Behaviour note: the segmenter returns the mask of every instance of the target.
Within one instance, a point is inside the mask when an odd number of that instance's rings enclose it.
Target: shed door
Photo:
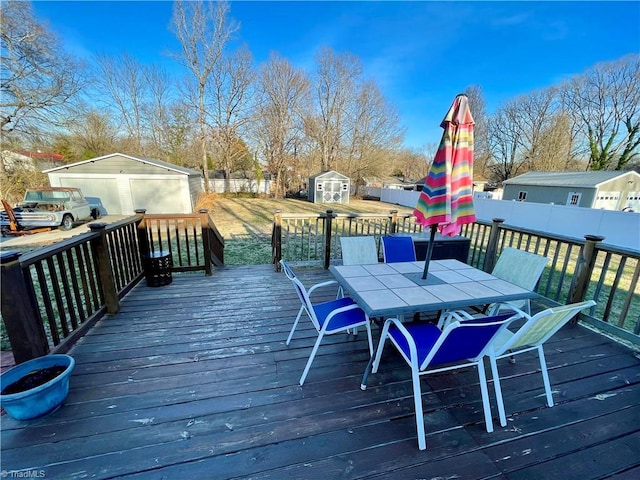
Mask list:
[[[342,194],[342,181],[325,181],[324,184],[323,203],[332,203],[341,202]]]
[[[130,184],[132,195],[134,209],[146,209],[146,213],[157,213],[161,214],[176,213],[191,213],[191,206],[185,206],[182,191],[183,182],[179,179],[131,179]]]

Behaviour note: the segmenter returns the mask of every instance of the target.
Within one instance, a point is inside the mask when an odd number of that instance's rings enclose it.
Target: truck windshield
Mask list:
[[[28,190],[25,194],[25,201],[57,201],[62,200],[64,201],[69,199],[69,193],[64,191],[34,191]]]

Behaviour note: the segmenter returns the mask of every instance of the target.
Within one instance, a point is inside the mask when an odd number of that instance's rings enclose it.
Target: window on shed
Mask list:
[[[527,196],[527,192],[525,191],[519,191],[518,196],[518,201],[525,201]]]
[[[571,205],[575,206],[579,205],[581,197],[581,193],[575,192],[569,192],[567,199],[567,205]]]

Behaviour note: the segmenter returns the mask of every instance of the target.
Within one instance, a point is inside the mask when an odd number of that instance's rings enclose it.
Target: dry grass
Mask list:
[[[315,204],[302,199],[284,199],[258,198],[209,194],[200,198],[197,204],[197,209],[204,208],[208,209],[216,226],[225,239],[231,239],[238,237],[271,235],[274,212],[279,209],[286,214],[312,214],[323,213],[330,209],[337,213],[388,213],[392,210],[396,210],[400,213],[411,213],[412,209],[406,207],[382,202],[357,199],[352,198],[348,204]]]

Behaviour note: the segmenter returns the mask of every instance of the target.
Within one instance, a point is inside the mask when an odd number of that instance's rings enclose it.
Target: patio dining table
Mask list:
[[[381,263],[366,265],[330,266],[330,271],[344,290],[370,317],[395,317],[403,320],[405,316],[423,312],[435,312],[516,300],[539,298],[538,294],[510,283],[455,259],[433,260],[429,267],[429,282],[421,281],[424,262]],[[366,389],[366,382],[372,363],[372,356],[364,375],[361,388]]]

